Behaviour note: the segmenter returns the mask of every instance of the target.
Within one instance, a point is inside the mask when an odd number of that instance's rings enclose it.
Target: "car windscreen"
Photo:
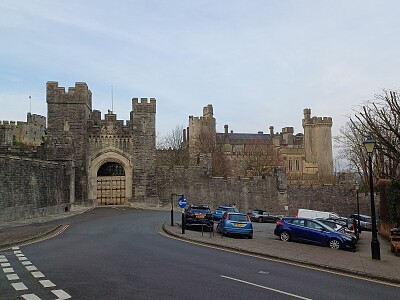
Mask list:
[[[231,214],[229,217],[230,220],[240,222],[248,222],[248,218],[247,215],[241,215]]]

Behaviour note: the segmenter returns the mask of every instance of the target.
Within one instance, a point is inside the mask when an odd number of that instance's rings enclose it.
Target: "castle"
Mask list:
[[[189,161],[183,166],[163,164],[161,151],[156,151],[156,98],[133,98],[129,121],[119,120],[114,112],[108,111],[102,119],[101,112],[92,108],[92,94],[86,83],[78,82],[67,90],[56,82],[46,82],[46,99],[48,108],[47,125],[45,117],[29,114],[26,122],[1,121],[0,126],[0,179],[3,183],[0,187],[0,207],[4,209],[4,214],[27,215],[27,206],[31,212],[47,206],[66,208],[75,203],[86,205],[142,205],[163,206],[170,205],[171,195],[184,193],[193,201],[203,201],[208,198],[211,205],[218,205],[218,199],[230,199],[245,208],[263,208],[282,213],[296,208],[299,204],[291,205],[293,200],[288,195],[289,184],[320,183],[332,183],[332,155],[331,118],[311,117],[311,109],[304,109],[303,127],[304,133],[294,134],[293,127],[284,127],[281,132],[275,132],[273,126],[269,126],[269,133],[260,132],[253,134],[229,132],[229,127],[225,124],[223,133],[217,133],[212,104],[204,107],[202,117],[189,116],[189,124],[183,135],[182,148]],[[17,188],[22,180],[25,189]],[[28,145],[31,150],[20,150]],[[335,205],[328,202],[322,205]]]
[[[332,122],[331,117],[311,117],[311,109],[304,109],[304,117],[302,121],[304,132],[294,135],[293,127],[282,128],[282,132],[274,132],[274,127],[270,125],[268,134],[261,131],[255,134],[229,132],[229,126],[224,124],[224,133],[216,133],[216,121],[213,114],[213,108],[211,104],[203,108],[203,116],[199,117],[190,116],[187,130],[183,132],[185,146],[189,151],[190,164],[196,164],[200,154],[205,152],[214,152],[221,166],[221,160],[225,160],[221,176],[262,176],[273,175],[275,168],[280,167],[285,169],[288,181],[294,183],[331,183],[333,179],[332,138],[331,132]]]

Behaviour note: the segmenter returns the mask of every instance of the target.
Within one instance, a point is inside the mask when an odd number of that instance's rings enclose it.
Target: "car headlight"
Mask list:
[[[348,235],[341,235],[342,237],[348,241],[352,241],[352,237]]]

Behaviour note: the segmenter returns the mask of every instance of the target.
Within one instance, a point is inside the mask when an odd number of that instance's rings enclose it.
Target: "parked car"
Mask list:
[[[358,234],[357,236],[356,233],[354,229],[352,229],[352,226],[349,227],[347,221],[345,222],[338,221],[334,219],[329,219],[317,218],[316,220],[330,227],[336,231],[348,234],[355,237],[357,242],[358,238]]]
[[[185,221],[186,227],[188,227],[198,225],[205,225],[209,228],[213,227],[214,223],[211,210],[210,209],[208,205],[189,205],[185,210]]]
[[[251,221],[262,222],[269,222],[276,223],[280,218],[276,215],[275,215],[263,210],[253,210],[248,214],[250,217]]]
[[[215,210],[213,214],[213,219],[216,220],[221,220],[225,212],[239,212],[239,210],[234,206],[218,206]]]
[[[288,241],[292,240],[297,241],[327,246],[333,249],[355,249],[356,239],[354,237],[344,233],[338,232],[316,220],[304,218],[293,218],[285,217],[278,221],[274,233],[276,235],[283,241]]]
[[[335,217],[339,218],[339,215],[333,212],[329,212],[313,210],[305,209],[298,209],[297,215],[296,216],[300,218],[308,218],[312,219],[321,218],[328,218]]]
[[[242,236],[251,239],[253,238],[253,227],[250,218],[247,214],[236,212],[225,212],[221,220],[218,224],[216,229],[217,233],[220,233],[224,236]]]
[[[360,225],[361,229],[366,230],[372,230],[372,219],[370,216],[366,215],[364,215],[360,214]],[[358,221],[358,214],[352,214],[349,218],[356,220],[356,224]]]

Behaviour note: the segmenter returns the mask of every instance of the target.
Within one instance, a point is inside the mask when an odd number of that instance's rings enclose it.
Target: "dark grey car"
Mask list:
[[[275,215],[263,210],[253,210],[248,214],[250,217],[251,221],[263,223],[261,222],[268,222],[275,223],[280,219],[279,216]]]

